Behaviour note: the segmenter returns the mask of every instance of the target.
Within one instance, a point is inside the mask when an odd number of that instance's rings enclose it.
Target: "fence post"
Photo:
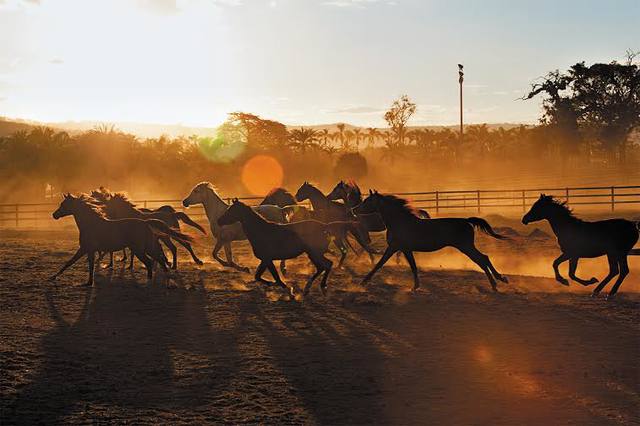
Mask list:
[[[569,189],[568,187],[566,188],[565,189],[566,203],[569,204]]]
[[[481,210],[481,208],[480,191],[481,190],[478,190],[476,191],[477,195],[477,210],[479,214]]]
[[[437,190],[435,193],[435,202],[436,216],[439,212],[439,193]]]
[[[615,187],[613,186],[612,185],[610,189],[611,193],[611,211],[614,211],[615,209]]]
[[[18,228],[19,224],[19,206],[17,203],[15,206],[15,227]]]
[[[526,201],[525,190],[522,190],[522,211],[525,212],[526,210]]]

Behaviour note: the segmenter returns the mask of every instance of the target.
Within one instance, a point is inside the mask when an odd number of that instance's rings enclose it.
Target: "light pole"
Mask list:
[[[460,139],[459,143],[461,147],[463,140],[463,85],[464,77],[463,66],[462,64],[458,64],[459,82],[460,90],[459,88],[460,106]]]

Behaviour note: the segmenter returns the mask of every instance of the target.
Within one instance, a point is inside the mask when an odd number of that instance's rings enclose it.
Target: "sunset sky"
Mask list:
[[[0,0],[0,115],[44,121],[87,120],[141,122],[214,126],[223,121],[227,112],[241,110],[291,124],[317,124],[343,122],[366,126],[383,126],[382,112],[397,96],[407,93],[419,106],[412,125],[451,124],[458,120],[457,62],[465,64],[465,106],[467,122],[535,122],[539,114],[539,103],[518,101],[532,81],[552,69],[565,69],[574,62],[622,60],[627,49],[640,50],[640,1],[548,1],[323,0]]]

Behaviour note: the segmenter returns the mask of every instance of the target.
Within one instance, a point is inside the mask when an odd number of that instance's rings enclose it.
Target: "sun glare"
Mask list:
[[[247,161],[243,167],[241,175],[241,179],[244,186],[252,195],[261,196],[266,194],[271,189],[282,185],[284,176],[284,172],[280,163],[273,157],[265,155],[256,155]]]

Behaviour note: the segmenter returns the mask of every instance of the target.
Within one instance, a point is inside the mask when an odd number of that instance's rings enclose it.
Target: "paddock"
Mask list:
[[[180,250],[180,269],[167,279],[160,274],[151,284],[139,263],[133,273],[121,267],[97,271],[95,287],[80,287],[86,278],[86,263],[81,261],[53,284],[46,280],[78,247],[75,226],[58,230],[0,230],[0,382],[2,423],[110,422],[119,423],[214,423],[397,424],[638,424],[640,396],[640,258],[630,258],[631,273],[614,302],[590,299],[591,288],[559,285],[553,278],[551,261],[558,253],[555,241],[539,233],[525,238],[535,227],[517,227],[517,221],[489,218],[492,224],[514,239],[504,242],[477,235],[478,245],[511,280],[495,294],[487,288],[485,275],[452,250],[417,256],[423,289],[411,295],[411,273],[406,263],[397,266],[392,258],[365,290],[357,284],[370,268],[368,258],[348,259],[345,268],[332,273],[326,298],[315,287],[306,300],[291,299],[285,292],[253,282],[251,274],[225,269],[211,261],[209,237],[198,239],[193,249],[206,261],[202,268],[194,264],[186,251]],[[291,261],[286,283],[302,286],[310,268],[304,257]],[[580,271],[600,277],[606,270],[606,259],[581,261]],[[254,269],[257,264],[246,242],[233,243],[240,262]]]

